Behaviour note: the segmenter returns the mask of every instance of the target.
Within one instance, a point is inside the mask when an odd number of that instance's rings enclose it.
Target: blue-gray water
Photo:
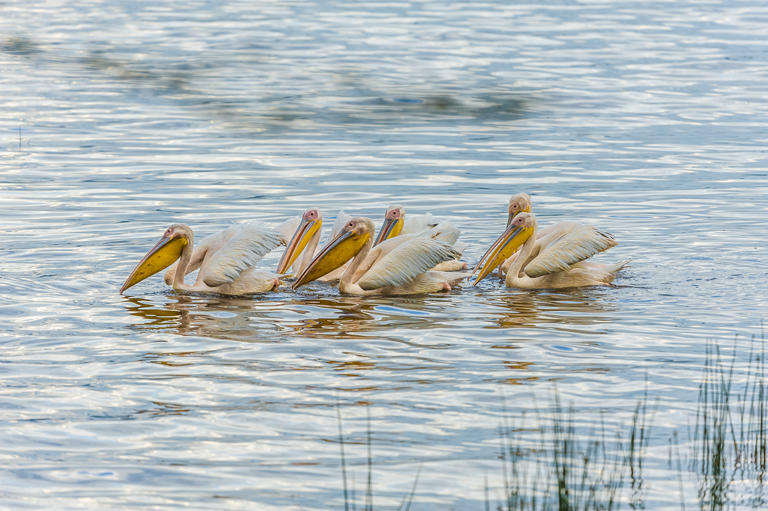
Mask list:
[[[0,343],[0,419],[0,507],[12,509],[188,508],[193,509],[343,509],[335,402],[341,403],[355,485],[361,493],[364,483],[366,408],[372,416],[375,506],[393,509],[423,464],[413,509],[483,509],[486,472],[492,500],[501,495],[498,430],[503,392],[513,415],[546,405],[555,382],[565,402],[574,402],[586,427],[597,425],[601,409],[610,427],[627,423],[644,387],[660,400],[646,475],[649,509],[680,509],[677,481],[667,462],[667,446],[673,430],[685,441],[693,416],[706,339],[730,342],[757,333],[768,309],[767,278],[768,6],[761,2],[551,2],[547,5],[461,2],[108,2],[7,2],[0,6]],[[170,223],[187,222],[199,237],[245,219],[276,222],[316,205],[331,219],[339,209],[380,220],[388,204],[401,203],[412,213],[431,212],[460,226],[471,266],[503,229],[509,195],[531,193],[541,226],[566,218],[590,222],[614,234],[621,244],[596,260],[633,259],[612,288],[532,292],[505,289],[497,278],[444,295],[397,298],[349,298],[322,284],[261,297],[233,299],[175,295],[157,275],[120,296],[116,289]],[[736,367],[743,372],[749,347],[743,342]],[[686,482],[688,505],[696,502],[695,489]],[[263,265],[276,267],[278,250]]]

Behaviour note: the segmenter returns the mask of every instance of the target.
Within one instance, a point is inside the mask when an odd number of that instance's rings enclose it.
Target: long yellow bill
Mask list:
[[[357,254],[368,240],[371,235],[368,233],[358,234],[353,231],[342,231],[332,240],[328,244],[312,261],[309,266],[305,269],[292,286],[293,291],[294,290],[335,270],[343,265]]]
[[[295,262],[303,252],[312,237],[322,226],[322,221],[318,219],[309,220],[303,219],[286,248],[277,268],[276,273],[281,274],[285,273]]]
[[[401,218],[398,219],[385,219],[384,224],[383,224],[378,236],[374,243],[374,246],[388,239],[398,236],[402,230],[405,221]]]
[[[486,252],[481,258],[480,261],[473,271],[474,274],[480,267],[480,263],[482,263],[496,246],[497,240]],[[507,226],[509,226],[516,216],[522,212],[530,212],[529,209],[531,208],[527,208],[522,211],[510,212],[508,216]],[[500,263],[490,270],[491,271],[497,267]],[[476,283],[480,281],[478,280]]]
[[[477,265],[476,272],[482,263],[482,269],[473,284],[476,285],[514,253],[529,239],[533,232],[533,227],[511,226],[499,237],[489,249]]]
[[[160,240],[138,264],[126,280],[120,290],[121,293],[138,283],[168,267],[180,258],[183,248],[188,243],[185,237],[173,239],[164,235]]]

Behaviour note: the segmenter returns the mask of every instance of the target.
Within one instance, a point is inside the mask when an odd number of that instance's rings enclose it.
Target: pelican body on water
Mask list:
[[[589,262],[585,260],[618,244],[612,235],[588,225],[572,222],[562,222],[551,227],[546,235],[538,236],[538,224],[534,214],[526,212],[517,212],[510,220],[507,228],[481,259],[476,269],[482,268],[474,283],[476,285],[502,263],[507,263],[505,283],[507,287],[526,288],[561,288],[609,285],[628,261],[607,265]]]
[[[273,229],[254,222],[234,225],[204,239],[195,247],[193,230],[185,224],[175,224],[169,227],[161,239],[137,265],[120,289],[121,293],[145,279],[169,267],[164,277],[165,283],[180,291],[234,295],[262,293],[277,289],[290,268],[297,277],[292,286],[294,290],[314,280],[339,281],[339,290],[345,294],[368,295],[405,295],[448,291],[472,274],[462,272],[468,267],[460,259],[466,245],[458,242],[460,231],[449,222],[436,220],[430,213],[407,217],[402,206],[394,205],[387,209],[382,227],[377,237],[374,223],[367,217],[353,217],[340,210],[327,241],[321,243],[323,216],[319,208],[309,208],[300,216],[292,217]],[[539,230],[536,218],[531,212],[531,197],[522,192],[509,199],[507,228],[482,257],[475,269],[477,284],[499,267],[507,287],[530,288],[556,288],[609,285],[628,261],[609,265],[590,262],[585,260],[618,244],[610,234],[591,226],[571,221],[560,222]],[[286,247],[275,272],[256,269],[254,265],[282,243]],[[199,269],[195,284],[185,284],[185,275]]]
[[[179,261],[165,276],[165,281],[176,290],[234,295],[261,293],[276,289],[279,284],[279,274],[257,270],[253,267],[266,254],[281,244],[282,240],[278,233],[258,223],[245,223],[235,225],[207,237],[194,250],[194,235],[192,229],[185,224],[175,224],[170,226],[155,246],[146,254],[126,280],[120,290],[121,293],[138,283]],[[199,268],[197,279],[192,286],[184,282],[185,275]]]
[[[314,259],[292,285],[294,290],[335,270],[351,260],[339,282],[339,289],[342,293],[358,295],[407,295],[448,291],[470,274],[452,272],[430,271],[435,265],[456,258],[458,254],[446,243],[430,237],[416,237],[412,239],[404,239],[396,245],[391,246],[385,253],[377,245],[378,252],[372,259],[368,258],[374,241],[375,225],[368,217],[356,217],[351,219]]]

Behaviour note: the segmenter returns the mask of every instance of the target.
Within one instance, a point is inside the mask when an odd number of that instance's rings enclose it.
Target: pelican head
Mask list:
[[[475,272],[482,264],[482,269],[473,284],[474,286],[481,281],[497,267],[513,254],[532,236],[537,226],[537,222],[535,216],[531,213],[525,212],[521,212],[513,218],[505,231],[494,243],[486,253],[476,267]]]
[[[277,268],[276,273],[281,274],[285,273],[294,263],[299,257],[304,250],[314,234],[322,228],[322,213],[319,208],[310,208],[304,212],[299,226],[287,246]]]
[[[331,241],[317,255],[297,279],[292,286],[294,290],[335,270],[357,255],[373,236],[376,227],[370,218],[362,217],[356,217],[351,219]]]
[[[120,290],[121,293],[138,283],[168,267],[181,257],[183,248],[188,244],[192,244],[194,240],[193,232],[190,227],[185,224],[172,224],[165,232],[162,237],[158,242],[144,257],[138,264],[126,280]]]
[[[385,219],[380,232],[374,243],[374,246],[388,239],[395,237],[400,234],[404,225],[405,211],[404,207],[397,205],[393,205],[388,208],[385,214]]]
[[[508,208],[508,220],[507,225],[509,225],[516,216],[523,212],[531,213],[531,199],[529,195],[525,193],[520,193],[510,197]]]

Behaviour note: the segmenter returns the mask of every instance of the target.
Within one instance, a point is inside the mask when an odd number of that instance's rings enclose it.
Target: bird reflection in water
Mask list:
[[[462,319],[446,312],[438,297],[401,299],[387,298],[378,299],[338,296],[297,301],[294,297],[271,301],[247,298],[174,295],[165,297],[168,301],[161,303],[144,298],[125,297],[124,302],[129,313],[142,320],[129,327],[137,330],[201,336],[249,342],[279,342],[294,336],[303,338],[368,339],[367,333],[379,334],[378,338],[399,329],[429,329]],[[404,342],[400,335],[391,339],[397,342]]]
[[[164,332],[187,336],[192,335],[231,340],[256,341],[260,339],[254,333],[253,323],[254,304],[259,302],[250,299],[202,297],[175,295],[167,303],[158,303],[144,298],[126,297],[124,302],[128,311],[133,316],[145,320],[130,327],[142,331]],[[260,327],[276,329],[273,322]]]
[[[490,294],[483,296],[488,300],[490,325],[485,328],[501,328],[534,327],[542,325],[560,324],[557,328],[585,333],[595,333],[591,330],[579,330],[578,326],[592,326],[611,322],[610,314],[617,310],[614,304],[609,299],[611,294],[583,288],[575,288],[571,290],[524,292],[499,295],[492,299]]]

